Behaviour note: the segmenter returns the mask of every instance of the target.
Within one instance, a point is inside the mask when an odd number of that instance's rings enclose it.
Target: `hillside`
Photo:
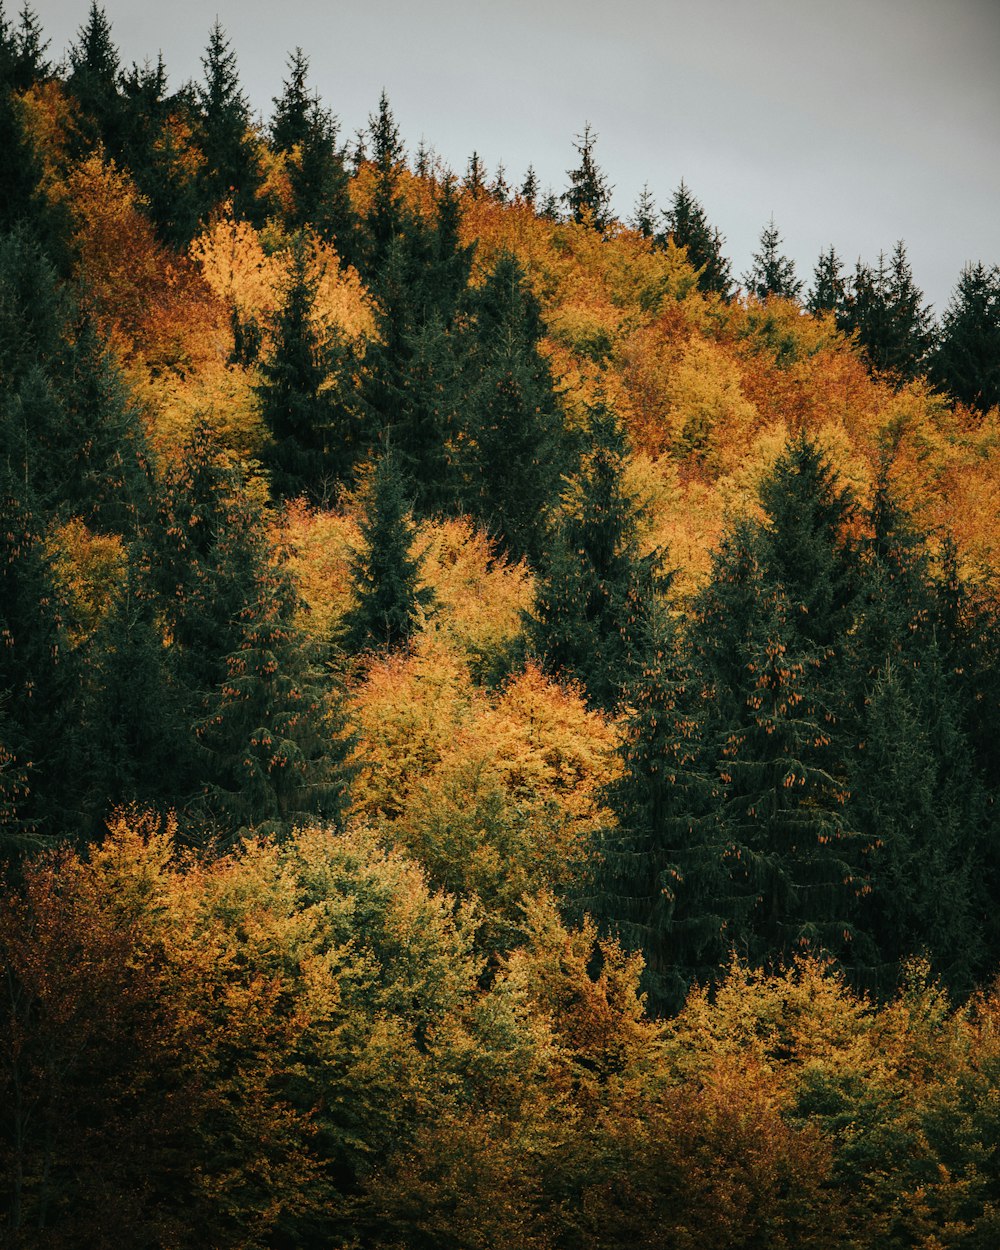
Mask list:
[[[212,28],[201,81],[169,93],[164,65],[122,68],[105,15],[93,4],[65,65],[51,66],[32,10],[0,19],[0,845],[6,876],[0,907],[0,1231],[10,1246],[402,1247],[988,1247],[997,1240],[1000,743],[1000,269],[969,266],[940,325],[931,324],[902,246],[847,276],[831,247],[806,290],[768,226],[752,271],[738,280],[691,189],[615,221],[588,127],[561,200],[489,175],[475,157],[459,178],[422,148],[408,156],[385,94],[350,152],[297,51],[267,124],[252,116],[224,30]]]

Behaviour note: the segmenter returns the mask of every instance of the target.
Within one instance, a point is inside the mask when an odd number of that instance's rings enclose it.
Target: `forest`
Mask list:
[[[408,152],[385,92],[360,133],[345,137],[295,48],[267,120],[252,112],[227,32],[214,22],[197,80],[174,89],[162,60],[126,67],[98,3],[58,64],[36,15],[0,9],[0,1244],[14,1248],[325,1250],[764,1250],[995,1250],[1000,1227],[1000,268],[988,258],[966,265],[941,318],[932,318],[902,243],[849,269],[831,245],[800,278],[771,219],[748,272],[737,276],[697,194],[682,181],[664,207],[644,191],[629,220],[616,219],[590,124],[568,145],[566,187],[555,192],[471,158],[457,175],[425,143]]]

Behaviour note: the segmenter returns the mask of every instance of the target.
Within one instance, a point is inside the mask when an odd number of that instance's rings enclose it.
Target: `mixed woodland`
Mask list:
[[[163,60],[126,67],[96,2],[58,65],[32,8],[0,13],[0,1241],[4,1246],[405,1250],[692,1248],[993,1250],[1000,1242],[1000,272],[990,258],[967,264],[941,317],[932,317],[901,242],[849,268],[831,245],[800,278],[770,220],[749,271],[737,277],[698,197],[682,180],[664,206],[645,190],[627,221],[617,219],[590,125],[575,138],[563,189],[486,168],[476,152],[456,174],[425,144],[408,152],[385,93],[352,137],[310,86],[308,58],[296,49],[267,119],[250,108],[226,31],[211,27],[198,81],[172,86]]]

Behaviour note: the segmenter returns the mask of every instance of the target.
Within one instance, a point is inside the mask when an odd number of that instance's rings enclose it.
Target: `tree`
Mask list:
[[[379,279],[392,243],[403,228],[406,220],[405,208],[398,187],[399,179],[403,168],[404,150],[398,126],[392,113],[386,93],[380,95],[378,111],[368,119],[368,136],[372,149],[371,160],[374,170],[375,183],[371,204],[364,222],[366,236],[362,268],[363,276],[370,281]]]
[[[730,261],[721,253],[725,238],[709,225],[703,207],[683,181],[674,193],[670,207],[664,214],[666,234],[659,239],[662,243],[671,238],[676,246],[684,248],[689,262],[698,272],[698,288],[705,292],[714,292],[726,299],[730,297],[732,285]]]
[[[881,252],[875,269],[857,262],[855,274],[840,321],[841,328],[848,332],[854,332],[870,369],[900,381],[912,380],[922,368],[932,343],[930,312],[914,282],[903,242],[899,240],[889,263]]]
[[[567,439],[549,367],[538,348],[544,333],[539,305],[515,256],[504,251],[480,287],[471,295],[472,341],[466,366],[464,439],[461,445],[465,476],[461,498],[462,506],[484,524],[515,559],[525,556],[536,563],[542,555],[549,511],[558,499],[562,472],[569,468]]]
[[[814,314],[832,312],[840,322],[843,316],[847,295],[847,284],[842,275],[842,265],[832,245],[828,250],[820,255],[814,273],[813,285],[807,298],[807,308]]]
[[[315,499],[321,498],[332,482],[347,478],[357,452],[353,420],[345,391],[350,361],[349,349],[335,330],[322,334],[312,319],[318,280],[310,272],[310,251],[307,239],[299,235],[292,247],[290,268],[283,303],[273,318],[271,354],[259,365],[262,380],[257,389],[261,414],[275,444],[266,454],[274,490],[280,497],[306,493]]]
[[[474,199],[482,197],[486,192],[486,171],[478,152],[474,151],[468,160],[466,172],[462,185],[463,190]]]
[[[988,268],[980,262],[964,268],[943,317],[937,345],[930,358],[928,372],[932,381],[957,399],[984,413],[991,407],[1000,405],[1000,267],[994,265]]]
[[[410,518],[405,499],[405,481],[396,453],[391,449],[384,452],[376,464],[368,489],[364,514],[360,524],[363,546],[354,553],[351,574],[356,603],[344,619],[344,645],[353,653],[372,648],[394,649],[407,643],[417,628],[423,610],[430,605],[432,594],[427,588],[421,587],[418,561],[412,553],[413,536]]]
[[[163,633],[170,638],[167,700],[176,729],[171,738],[174,756],[161,762],[162,784],[184,810],[188,833],[208,829],[230,836],[248,827],[283,834],[312,815],[337,820],[344,804],[346,777],[342,764],[347,748],[339,735],[339,715],[332,691],[320,685],[316,651],[305,640],[297,620],[300,606],[282,550],[270,535],[267,518],[241,464],[221,452],[201,426],[167,470],[157,520],[144,555],[149,587],[158,595]]]
[[[203,60],[204,80],[197,87],[201,140],[205,163],[201,180],[205,212],[230,199],[236,215],[255,221],[260,215],[257,193],[260,177],[255,148],[250,134],[251,114],[249,103],[239,84],[236,55],[220,23],[217,19],[213,24]]]
[[[618,417],[602,402],[590,410],[590,446],[581,471],[563,501],[562,515],[553,527],[540,561],[535,613],[529,627],[534,646],[550,671],[583,682],[592,707],[613,710],[656,644],[657,598],[668,586],[661,553],[640,555],[638,533],[641,505],[622,483],[628,442]]]
[[[87,21],[78,32],[77,42],[69,48],[70,69],[69,86],[82,108],[91,141],[100,141],[113,156],[121,157],[125,124],[119,87],[120,67],[119,53],[111,38],[111,24],[95,0],[91,0]]]
[[[580,164],[576,169],[567,171],[571,184],[561,197],[572,220],[579,223],[587,223],[603,233],[612,221],[610,206],[612,189],[594,159],[594,152],[597,136],[587,122],[582,136],[577,136],[573,144],[580,157]]]
[[[796,278],[794,262],[780,253],[782,240],[772,217],[762,232],[760,240],[760,251],[753,254],[753,265],[741,280],[748,294],[762,300],[772,295],[790,299],[797,299],[802,289],[802,282]]]
[[[643,189],[638,198],[629,224],[644,238],[649,239],[653,238],[656,232],[655,221],[658,211],[648,184],[644,184]]]
[[[698,595],[691,627],[696,661],[703,688],[711,693],[709,728],[714,773],[720,783],[718,813],[729,882],[728,939],[756,963],[806,946],[826,948],[863,969],[874,959],[860,922],[860,900],[866,891],[865,838],[850,824],[843,724],[848,705],[843,660],[855,583],[853,549],[849,535],[854,503],[817,447],[802,434],[789,444],[759,491],[765,523],[742,521],[730,527],[713,559],[712,581]]]
[[[48,43],[44,38],[37,16],[26,1],[21,7],[17,28],[12,27],[5,14],[4,7],[0,3],[0,86],[5,91],[24,92],[50,73],[50,67],[44,58]]]
[[[285,154],[294,205],[286,215],[289,226],[299,230],[308,228],[333,245],[344,262],[353,262],[357,249],[357,218],[350,201],[349,182],[343,149],[338,145],[338,124],[332,113],[322,107],[318,98],[306,92],[308,61],[301,49],[296,49],[289,58],[289,78],[284,82],[282,95],[274,100],[271,134],[274,147]]]

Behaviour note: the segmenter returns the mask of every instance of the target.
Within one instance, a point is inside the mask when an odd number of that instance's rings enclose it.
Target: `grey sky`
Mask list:
[[[832,243],[849,266],[905,239],[917,282],[941,312],[965,261],[1000,262],[1000,3],[993,0],[624,0],[600,5],[592,0],[354,0],[216,0],[208,5],[191,0],[106,0],[104,5],[125,63],[163,53],[173,86],[198,75],[209,28],[217,12],[238,54],[242,85],[265,117],[282,84],[288,49],[301,45],[311,60],[311,80],[348,135],[364,124],[384,85],[411,152],[422,137],[459,173],[475,148],[491,170],[502,160],[513,183],[533,162],[542,184],[561,192],[575,157],[571,141],[588,120],[599,135],[595,156],[614,185],[618,215],[628,216],[645,181],[661,205],[683,177],[726,237],[736,274],[747,269],[762,228],[772,213],[802,277],[809,281],[818,253]],[[88,0],[34,0],[56,59],[63,54],[86,15]]]

